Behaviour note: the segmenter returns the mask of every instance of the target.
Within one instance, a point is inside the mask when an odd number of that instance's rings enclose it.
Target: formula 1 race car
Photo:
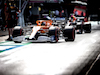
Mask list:
[[[27,33],[25,32],[25,28],[21,28],[20,26],[16,26],[14,29],[13,34],[13,41],[16,43],[21,43],[23,41],[27,41],[33,42],[37,41],[35,42],[39,41],[43,41],[56,42],[54,43],[58,42],[59,39],[65,39],[65,41],[74,41],[75,39],[75,28],[72,26],[66,26],[66,23],[64,28],[58,26],[53,23],[53,20],[49,19],[50,20],[45,20],[41,19],[43,20],[37,20],[36,23],[38,25],[31,26],[27,26],[26,29],[30,28],[31,32],[30,30],[31,34],[27,37]]]
[[[85,17],[75,17],[76,19],[76,21],[71,21],[70,19],[70,25],[73,25],[75,28],[77,33],[82,34],[83,32],[87,33],[91,33],[91,23],[90,23],[86,21],[84,21]]]

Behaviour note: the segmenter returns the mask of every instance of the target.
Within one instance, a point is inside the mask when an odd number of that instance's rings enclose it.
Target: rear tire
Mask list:
[[[68,41],[74,41],[75,39],[75,28],[71,28],[73,29],[65,29],[63,35],[64,33],[64,37],[69,37],[65,39],[66,43]]]
[[[49,30],[49,36],[54,38],[52,39],[54,40],[49,41],[52,43],[57,43],[59,39],[59,34],[58,36],[59,32],[57,28],[53,29],[55,30]]]
[[[86,33],[91,33],[91,24],[86,24],[88,25],[84,25],[85,34]]]

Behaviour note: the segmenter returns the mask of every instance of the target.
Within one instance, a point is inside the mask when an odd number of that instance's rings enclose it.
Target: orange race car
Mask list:
[[[23,28],[19,27],[18,26],[14,28],[13,35],[13,40],[16,44],[17,43],[24,41],[34,41],[32,42],[37,41],[46,41],[55,42],[59,42],[57,41],[61,39],[61,38],[66,40],[64,41],[69,41],[67,40],[74,41],[75,39],[75,28],[74,28],[71,26],[66,26],[66,25],[65,23],[65,28],[63,29],[58,26],[55,26],[55,23],[53,26],[53,20],[49,19],[50,20],[37,20],[36,23],[38,25],[32,26],[31,25],[32,28],[30,36],[26,38],[25,36],[28,36],[26,35],[27,34],[23,35],[24,33]]]

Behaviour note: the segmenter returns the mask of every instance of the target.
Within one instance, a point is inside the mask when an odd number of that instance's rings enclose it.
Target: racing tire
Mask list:
[[[12,36],[15,37],[23,35],[23,29],[17,29],[19,30],[14,30]]]
[[[13,41],[16,43],[21,43],[23,41]]]
[[[63,33],[64,37],[68,37],[64,40],[67,42],[68,41],[74,41],[75,39],[75,28],[71,28],[73,29],[65,29]]]
[[[81,24],[80,34],[83,34],[83,26]]]
[[[59,31],[56,27],[54,30],[49,30],[49,33],[48,33],[50,37],[51,37],[55,38],[49,42],[51,43],[57,43],[59,39],[59,37],[58,36],[60,35],[58,35]]]
[[[91,30],[87,30],[89,31],[85,31],[85,33],[91,33]]]
[[[91,24],[88,24],[84,25],[84,32],[87,33],[91,33]]]
[[[13,38],[24,35],[23,33],[24,33],[22,28],[18,29],[13,30],[13,34],[12,35]],[[16,43],[21,43],[23,41],[16,41],[12,40]]]
[[[79,29],[79,33],[78,31],[77,34],[83,34],[83,29]]]
[[[77,25],[76,30],[80,30],[76,33],[79,34],[83,34],[83,25],[81,24],[79,25]]]
[[[35,38],[37,40],[39,36],[39,33],[36,33]]]

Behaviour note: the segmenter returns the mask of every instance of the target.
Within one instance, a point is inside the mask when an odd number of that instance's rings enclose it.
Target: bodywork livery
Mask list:
[[[64,27],[61,26],[63,25],[59,23],[57,24],[58,25],[54,24],[54,20],[50,19],[48,20],[37,20],[36,23],[38,25],[31,26],[31,33],[28,38],[24,37],[28,34],[24,34],[23,28],[15,28],[13,32],[13,38],[14,36],[13,40],[16,44],[17,43],[24,41],[34,41],[32,42],[37,41],[47,41],[54,42],[58,42],[59,39],[65,39],[65,41],[74,41],[75,39],[75,28],[71,26],[65,26],[68,24],[64,23],[64,25],[63,23]],[[58,21],[60,21],[60,22],[64,19],[62,19]]]

